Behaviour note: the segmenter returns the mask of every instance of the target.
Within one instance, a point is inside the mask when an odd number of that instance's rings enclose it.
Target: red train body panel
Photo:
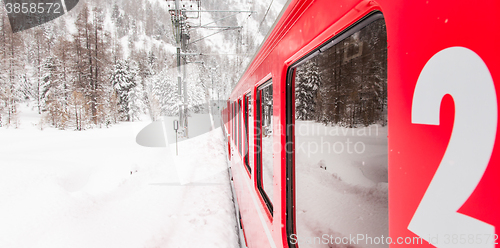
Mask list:
[[[290,224],[287,220],[288,214],[297,215],[287,209],[287,203],[295,204],[293,197],[287,196],[287,179],[295,183],[294,178],[287,178],[287,107],[290,102],[287,98],[287,82],[292,66],[324,44],[338,36],[375,12],[382,13],[387,35],[388,170],[389,208],[389,236],[393,239],[429,235],[422,244],[391,244],[390,247],[408,246],[431,247],[500,247],[498,244],[483,242],[481,234],[474,233],[471,241],[467,227],[460,227],[469,222],[497,235],[500,224],[500,154],[498,124],[498,93],[500,86],[500,48],[496,44],[500,38],[500,17],[500,2],[495,0],[476,2],[465,1],[345,0],[292,0],[233,91],[223,114],[229,142],[233,176],[243,225],[248,247],[289,247]],[[256,140],[255,122],[250,122],[248,138],[250,142],[249,168],[245,167],[244,157],[238,151],[239,139],[245,139],[245,135],[234,134],[233,129],[245,121],[240,117],[233,119],[235,110],[244,111],[244,95],[251,93],[250,105],[255,106],[259,87],[272,79],[272,138],[279,151],[273,153],[273,179],[272,214],[266,204],[266,199],[259,193],[255,171],[257,148],[251,146]],[[460,75],[474,75],[462,83],[460,77],[439,75],[442,71]],[[250,116],[257,116],[257,108],[252,106]],[[444,163],[470,163],[474,165],[447,165]],[[428,244],[434,239],[441,239],[440,243]],[[465,199],[465,204],[460,204],[460,198]],[[413,227],[408,228],[414,218]]]

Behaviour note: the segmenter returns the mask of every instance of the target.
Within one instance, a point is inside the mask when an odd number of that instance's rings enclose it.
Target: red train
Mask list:
[[[500,2],[496,0],[472,1],[424,0],[291,0],[232,93],[223,112],[229,144],[232,172],[247,247],[400,247],[497,247],[500,222],[500,153],[498,130],[498,93],[500,78],[500,48],[496,44],[500,39]]]

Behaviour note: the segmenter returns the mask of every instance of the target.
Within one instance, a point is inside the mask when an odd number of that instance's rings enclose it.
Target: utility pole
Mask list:
[[[188,18],[186,12],[186,4],[188,4],[188,8],[193,9],[193,4],[195,5],[195,9],[200,7],[200,1],[186,1],[176,0],[174,1],[166,1],[169,3],[169,7],[175,7],[169,10],[171,17],[176,44],[177,70],[178,92],[178,96],[180,100],[178,103],[179,111],[179,123],[184,137],[188,137],[188,106],[186,74],[185,61],[182,57],[182,53],[185,53],[187,48],[187,43],[190,38],[186,22]]]
[[[179,125],[182,131],[184,137],[188,137],[188,101],[186,71],[186,56],[195,55],[208,55],[210,54],[194,53],[187,53],[187,49],[188,45],[194,43],[221,32],[229,30],[240,29],[243,27],[239,26],[220,26],[216,25],[216,22],[233,16],[239,13],[254,13],[254,11],[234,10],[201,10],[201,0],[167,0],[175,37],[176,41],[177,71],[178,91],[178,95],[180,99],[179,106]],[[204,37],[197,39],[193,42],[189,42],[190,38],[189,30],[195,28],[216,29],[217,31]],[[202,24],[201,17],[201,12],[216,13],[228,13],[231,14],[206,24]],[[199,19],[199,24],[187,23],[188,19]],[[212,96],[213,94],[213,85],[212,87]]]

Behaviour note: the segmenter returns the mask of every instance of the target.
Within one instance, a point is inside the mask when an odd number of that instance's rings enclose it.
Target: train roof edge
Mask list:
[[[282,18],[285,13],[289,8],[291,3],[297,0],[288,0],[283,7],[281,11],[277,17],[275,21],[269,30],[259,46],[256,50],[253,56],[243,72],[239,78],[239,79],[236,85],[231,89],[231,93],[229,96],[228,100],[231,99],[232,92],[235,90],[242,80],[247,73],[249,69],[263,48],[264,45],[269,38],[275,30],[276,27]]]

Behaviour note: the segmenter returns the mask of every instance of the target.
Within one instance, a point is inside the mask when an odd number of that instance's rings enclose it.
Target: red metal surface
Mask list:
[[[454,123],[455,109],[452,97],[446,95],[441,104],[440,125],[435,126],[411,124],[412,100],[418,78],[424,66],[434,54],[446,48],[460,46],[474,51],[486,64],[495,83],[496,95],[498,96],[500,77],[500,49],[496,44],[500,38],[498,30],[500,26],[500,2],[495,0],[483,1],[479,3],[467,1],[431,1],[381,0],[377,1],[325,0],[293,0],[231,95],[230,101],[235,101],[250,89],[254,97],[256,85],[268,79],[268,75],[272,75],[275,106],[273,116],[275,122],[274,141],[285,145],[284,129],[286,104],[285,89],[287,69],[290,65],[364,16],[375,10],[380,10],[385,16],[388,39],[389,172],[389,232],[391,237],[413,237],[417,235],[408,230],[408,225],[439,165],[448,145]],[[265,218],[262,224],[251,194],[259,199],[255,178],[246,175],[241,156],[235,151],[232,162],[235,184],[247,241],[249,247],[271,247],[262,225],[269,227],[276,247],[287,247],[285,212],[285,153],[275,154],[274,159],[275,190],[274,209],[274,219]],[[497,235],[500,224],[500,179],[500,159],[499,134],[497,126],[496,141],[487,170],[468,201],[460,208],[459,212],[495,226]],[[264,201],[258,201],[258,207],[263,214],[266,210]],[[425,243],[418,247],[435,247]]]

